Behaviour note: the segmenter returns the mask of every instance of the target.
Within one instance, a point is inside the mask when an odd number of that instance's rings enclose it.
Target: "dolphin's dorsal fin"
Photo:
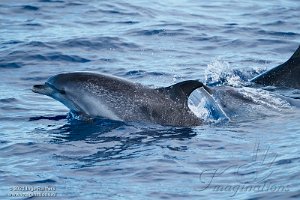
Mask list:
[[[300,45],[297,50],[294,53],[289,60],[282,64],[258,76],[251,80],[253,82],[259,84],[266,85],[264,86],[270,85],[284,87],[288,87],[300,89]]]
[[[202,87],[208,91],[210,94],[210,89],[201,82],[196,80],[187,80],[189,81],[185,81],[177,83],[168,87],[159,88],[157,89],[158,91],[168,93],[173,100],[178,101],[179,101],[185,105],[187,104],[187,101],[190,94],[196,89]]]

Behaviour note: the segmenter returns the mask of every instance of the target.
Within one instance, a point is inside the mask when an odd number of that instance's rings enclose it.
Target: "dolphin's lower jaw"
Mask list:
[[[33,86],[32,91],[36,93],[45,95],[49,96],[54,92],[53,88],[49,87],[49,86],[45,84],[43,85],[35,85]]]
[[[41,85],[34,85],[32,89],[32,91],[36,93],[45,95],[51,97],[56,100],[60,102],[68,108],[69,108],[71,112],[77,115],[87,116],[87,114],[83,112],[83,110],[76,104],[71,100],[65,96],[64,92],[57,90],[52,86],[46,83],[47,84]]]

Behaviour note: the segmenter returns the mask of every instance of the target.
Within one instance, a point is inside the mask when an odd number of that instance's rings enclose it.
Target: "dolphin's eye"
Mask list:
[[[59,93],[64,94],[66,94],[65,90],[59,90],[58,89]]]
[[[65,90],[63,89],[59,89],[54,86],[53,85],[48,83],[47,81],[45,84],[46,85],[50,87],[54,90],[60,93],[61,94],[66,94]]]

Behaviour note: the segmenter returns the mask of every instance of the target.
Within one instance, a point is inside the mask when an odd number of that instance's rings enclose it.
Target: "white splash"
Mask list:
[[[271,108],[275,110],[290,109],[291,107],[290,103],[285,100],[280,96],[274,94],[262,89],[251,88],[247,87],[243,87],[241,88],[237,88],[237,89],[239,92],[241,94],[246,98],[251,100],[256,103],[263,106]]]
[[[232,86],[237,86],[241,85],[242,80],[241,79],[238,75],[235,75],[229,63],[218,58],[217,58],[207,65],[207,67],[205,70],[205,78],[207,82],[212,82],[210,83],[219,82],[228,82],[226,83]]]

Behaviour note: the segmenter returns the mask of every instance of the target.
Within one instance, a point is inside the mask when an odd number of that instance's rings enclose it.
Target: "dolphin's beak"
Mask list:
[[[62,103],[72,111],[78,113],[84,113],[80,107],[69,98],[64,94],[66,94],[64,90],[59,90],[55,87],[47,82],[45,84],[41,85],[35,85],[32,87],[32,91],[36,93],[46,95]]]
[[[54,92],[53,88],[49,87],[49,86],[45,84],[43,85],[34,85],[32,89],[33,92],[41,94],[48,95],[48,96],[52,94]]]

